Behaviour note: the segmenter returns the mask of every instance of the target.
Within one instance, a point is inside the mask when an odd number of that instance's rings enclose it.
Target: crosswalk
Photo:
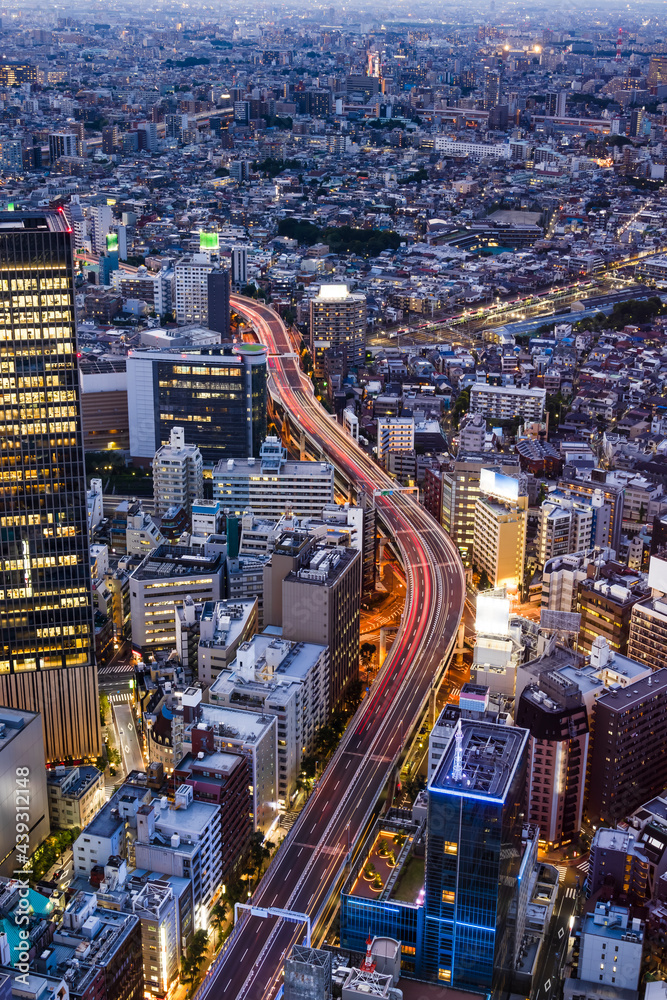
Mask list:
[[[560,865],[555,865],[559,873],[559,880],[560,882],[564,881],[568,870],[568,866],[562,864]]]
[[[452,688],[448,695],[447,694],[448,701],[458,701],[461,691],[461,686]]]
[[[584,860],[577,865],[577,870],[585,874],[590,870],[590,860]]]
[[[112,665],[101,666],[98,671],[98,676],[108,676],[122,674],[132,674],[134,669],[131,663],[117,663]]]
[[[575,887],[568,887],[565,892],[565,897],[569,899],[575,899],[577,895],[577,891]]]
[[[133,700],[130,692],[125,692],[121,693],[115,693],[108,696],[110,703],[114,703],[118,704],[123,703],[132,703]]]

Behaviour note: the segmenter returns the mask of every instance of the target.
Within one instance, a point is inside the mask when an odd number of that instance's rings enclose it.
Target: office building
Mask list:
[[[4,392],[25,400],[29,386],[31,406],[19,415],[17,409],[6,408],[1,428],[3,447],[0,457],[0,555],[4,569],[0,597],[0,704],[41,714],[47,761],[98,755],[101,747],[87,530],[87,508],[76,350],[71,238],[63,214],[48,212],[0,212],[0,257],[6,312],[3,347]],[[30,304],[23,293],[30,287]]]
[[[23,861],[29,858],[50,833],[49,807],[46,785],[44,741],[41,719],[37,713],[0,706],[0,807],[4,821],[0,829],[0,874],[12,875],[15,869],[23,867]],[[22,790],[26,792],[25,801],[29,801],[30,820],[28,833],[29,841],[25,846],[25,859],[18,859],[16,854],[17,838],[17,825],[8,818],[15,816]],[[25,782],[19,780],[21,775],[27,775]]]
[[[142,653],[175,648],[176,630],[173,608],[182,606],[188,596],[195,604],[220,600],[224,590],[224,558],[219,552],[209,556],[186,546],[164,544],[148,555],[130,575],[130,597],[132,640],[134,649]]]
[[[522,591],[525,566],[528,498],[524,496],[512,498],[504,494],[501,487],[488,485],[493,492],[486,492],[485,474],[489,470],[482,470],[480,494],[475,503],[473,539],[473,562],[480,574],[485,573],[492,588],[504,587],[513,592]],[[518,486],[514,479],[508,481]]]
[[[610,647],[624,655],[628,653],[632,609],[646,595],[646,589],[636,575],[616,575],[612,573],[607,578],[597,579],[588,578],[580,582],[578,587],[577,610],[581,617],[578,646],[581,651],[590,651],[596,639],[600,636],[607,640]]]
[[[455,460],[453,470],[442,473],[442,525],[459,549],[465,564],[470,565],[472,561],[476,502],[480,494],[480,478],[482,469],[492,469],[518,481],[520,467],[518,455],[504,455],[496,457],[496,464],[490,465],[490,455],[472,453]]]
[[[100,254],[106,251],[107,247],[107,240],[113,220],[113,215],[111,207],[106,204],[103,204],[90,206],[86,211],[91,239],[92,248],[96,253]]]
[[[129,433],[127,383],[125,359],[94,359],[83,356],[79,361],[79,374],[83,443],[84,451],[118,450],[129,451]]]
[[[136,817],[136,838],[134,849],[137,867],[190,879],[193,889],[194,921],[195,929],[207,927],[214,897],[221,882],[222,870],[222,835],[221,809],[219,805],[194,800],[193,789],[190,785],[181,785],[176,790],[174,803],[169,803],[164,797],[152,800],[139,806]]]
[[[482,721],[502,725],[510,725],[512,720],[509,713],[500,708],[501,699],[490,700],[489,687],[468,682],[462,686],[458,705],[448,703],[442,710],[429,736],[427,782],[434,776],[444,752],[457,727],[459,720]]]
[[[519,416],[528,421],[543,421],[546,392],[544,388],[524,388],[475,382],[470,389],[470,412],[480,414],[489,419],[513,419]]]
[[[609,532],[611,517],[611,506],[605,502],[602,491],[597,490],[590,499],[578,499],[562,495],[550,494],[540,507],[537,544],[538,563],[542,567],[551,559],[557,556],[580,552],[604,545]]]
[[[85,828],[105,802],[105,791],[104,772],[91,765],[80,765],[73,767],[59,766],[47,772],[48,803],[51,827],[54,829]]]
[[[484,89],[483,104],[484,110],[490,110],[500,104],[502,78],[501,71],[493,69],[489,67],[485,67],[484,74]]]
[[[131,456],[136,463],[149,465],[159,447],[168,443],[173,425],[183,426],[188,443],[199,448],[204,462],[208,465],[230,457],[243,458],[259,455],[259,448],[266,434],[266,409],[267,351],[262,345],[239,344],[232,346],[214,346],[167,351],[144,349],[131,350],[127,359],[127,382]]]
[[[614,551],[604,548],[599,550],[591,549],[581,552],[574,551],[568,554],[547,559],[544,564],[542,575],[542,587],[541,608],[554,611],[576,612],[579,584],[588,578],[590,566],[593,573],[599,572],[600,568],[616,557]]]
[[[209,687],[215,681],[219,674],[230,666],[240,645],[248,640],[256,633],[258,626],[258,599],[253,599],[236,601],[230,600],[214,602],[206,602],[203,606],[199,623],[198,662],[198,678],[203,687]]]
[[[358,679],[361,584],[361,553],[350,548],[318,546],[304,551],[303,563],[282,578],[282,623],[266,618],[266,624],[282,624],[283,639],[329,647],[329,673],[328,710],[333,710],[343,703],[348,687]],[[267,574],[272,580],[270,586],[275,587],[280,578],[279,558],[287,539],[274,550],[271,562],[265,571],[265,594]]]
[[[277,717],[235,708],[203,703],[201,688],[188,688],[182,695],[183,715],[183,734],[175,740],[175,760],[190,752],[195,758],[200,753],[226,752],[241,753],[249,760],[249,789],[251,800],[249,812],[254,832],[260,830],[266,835],[275,820],[277,813]]]
[[[137,268],[130,270],[126,268],[111,271],[108,279],[112,289],[120,293],[125,301],[137,299],[144,303],[161,318],[172,312],[174,301],[174,269],[169,266],[164,266],[156,273],[142,265]],[[178,336],[178,332],[170,331],[173,339]],[[123,255],[119,246],[119,258],[124,260]],[[173,346],[179,346],[177,341]]]
[[[200,450],[196,445],[186,444],[184,427],[173,426],[171,430],[169,443],[158,449],[153,460],[153,479],[155,512],[161,517],[172,505],[180,506],[190,514],[193,502],[203,494],[203,462]]]
[[[637,918],[632,918],[629,908],[599,901],[592,913],[584,914],[582,921],[578,968],[578,980],[588,983],[601,984],[616,991],[637,991],[641,972],[644,938],[644,924]]]
[[[596,829],[590,846],[589,867],[586,879],[586,894],[589,899],[605,886],[612,899],[643,907],[657,889],[656,876],[663,874],[667,866],[667,831],[664,824],[664,799],[657,798],[654,803],[661,807],[661,816],[657,821],[649,815],[641,831],[630,826],[627,830],[601,826]]]
[[[278,801],[287,808],[297,793],[297,779],[301,769],[302,757],[314,753],[316,733],[326,723],[328,712],[327,700],[329,684],[328,669],[329,651],[326,647],[310,643],[289,641],[268,630],[268,634],[256,635],[238,646],[236,658],[227,669],[221,671],[209,690],[209,703],[245,709],[277,717],[278,749]]]
[[[195,756],[190,752],[174,767],[174,780],[176,787],[183,784],[192,787],[194,800],[219,805],[221,818],[221,880],[225,880],[233,869],[238,866],[244,855],[252,830],[250,815],[252,800],[250,789],[251,781],[251,759],[243,753],[214,752],[200,752]]]
[[[424,966],[443,985],[479,992],[507,988],[515,958],[516,942],[520,929],[518,899],[523,819],[522,810],[526,773],[528,732],[524,729],[461,720],[428,787],[428,834],[425,879]]]
[[[150,879],[142,884],[132,895],[132,912],[140,920],[144,991],[154,997],[164,998],[178,975],[182,945],[179,932],[180,926],[178,903],[173,887],[164,879]]]
[[[573,470],[566,467],[563,476],[558,482],[558,490],[574,498],[584,498],[590,500],[597,491],[601,491],[605,501],[611,508],[611,516],[607,538],[601,540],[600,544],[613,549],[618,552],[620,548],[620,543],[623,526],[624,496],[627,484],[613,481],[613,474],[599,469],[594,469],[585,474],[587,478],[579,478],[573,474]]]
[[[387,468],[390,454],[398,452],[405,452],[414,453],[415,441],[415,423],[413,417],[379,417],[377,421],[377,461]]]
[[[638,601],[632,606],[627,656],[657,671],[667,663],[667,598],[664,593]]]
[[[653,796],[658,795],[667,785],[667,668],[662,668],[622,690],[613,690],[598,697],[595,708],[594,731],[590,756],[590,772],[587,814],[593,824],[615,825]]]
[[[482,414],[468,412],[461,417],[458,435],[458,457],[463,458],[467,454],[477,455],[484,451],[486,436],[486,420]]]
[[[581,693],[576,683],[562,686],[562,691],[558,696],[553,693],[553,684],[548,692],[537,685],[530,685],[523,690],[517,704],[516,713],[516,725],[530,731],[528,746],[528,772],[526,792],[526,816],[530,822],[539,826],[541,839],[551,845],[569,841],[579,833],[582,823],[589,738],[588,717]]]
[[[137,813],[140,806],[151,800],[151,791],[145,786],[141,787],[127,782],[119,787],[83,830],[73,844],[73,863],[75,876],[81,875],[89,877],[94,867],[105,866],[113,856],[127,859],[130,840],[137,825]]]
[[[55,164],[59,159],[65,156],[70,157],[77,157],[78,137],[74,132],[68,132],[66,133],[53,133],[49,134],[49,151],[51,164]]]
[[[232,248],[231,280],[234,291],[239,292],[248,284],[247,265],[247,247],[237,247]]]
[[[179,258],[174,267],[174,283],[176,320],[179,325],[193,324],[208,327],[208,286],[209,275],[214,272],[216,265],[211,261],[209,253],[195,253]]]
[[[325,506],[334,501],[334,471],[332,466],[324,462],[296,461],[288,460],[286,450],[277,437],[269,436],[263,442],[259,451],[259,462],[253,458],[242,460],[232,459],[220,461],[213,470],[213,495],[230,514],[238,516],[249,510],[259,518],[277,520],[288,511],[299,517],[318,517]]]
[[[23,173],[23,148],[22,141],[17,139],[13,140],[4,137],[0,142],[0,169],[9,173]]]
[[[222,269],[218,268],[209,272],[207,280],[208,328],[220,334],[220,341],[229,340],[231,336],[230,319],[231,271],[227,268]]]
[[[649,62],[649,69],[647,79],[647,87],[656,87],[662,84],[667,84],[667,55],[651,55]]]
[[[365,295],[357,293],[351,293],[345,284],[334,285],[321,285],[317,296],[310,300],[310,348],[315,375],[320,376],[324,375],[323,353],[328,349],[342,350],[348,368],[363,364],[365,357],[365,343],[367,316]]]

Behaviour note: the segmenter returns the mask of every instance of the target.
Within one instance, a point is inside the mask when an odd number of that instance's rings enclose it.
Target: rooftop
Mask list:
[[[460,739],[451,739],[442,757],[439,765],[429,785],[429,791],[447,793],[465,797],[472,796],[499,802],[504,801],[528,738],[527,730],[496,725],[490,723],[461,720]],[[461,779],[455,776],[455,756],[460,741],[462,773]]]

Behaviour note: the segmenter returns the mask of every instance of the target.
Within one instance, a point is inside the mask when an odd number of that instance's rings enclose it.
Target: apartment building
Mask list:
[[[193,502],[203,494],[203,462],[201,452],[196,445],[186,444],[184,427],[174,426],[171,430],[169,443],[158,449],[153,460],[153,479],[155,512],[160,516],[164,515],[169,508],[176,505],[190,513]]]
[[[489,419],[505,419],[509,420],[519,417],[529,421],[542,421],[544,417],[546,390],[542,388],[524,388],[512,386],[500,386],[477,382],[470,387],[470,412],[480,414]]]

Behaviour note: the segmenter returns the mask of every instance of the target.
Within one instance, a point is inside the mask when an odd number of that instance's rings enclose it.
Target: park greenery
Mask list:
[[[398,249],[402,238],[392,230],[360,229],[349,226],[322,228],[304,219],[287,218],[279,221],[278,228],[279,235],[294,239],[303,244],[311,246],[317,243],[326,243],[333,254],[353,253],[359,256],[377,256],[386,249]]]

